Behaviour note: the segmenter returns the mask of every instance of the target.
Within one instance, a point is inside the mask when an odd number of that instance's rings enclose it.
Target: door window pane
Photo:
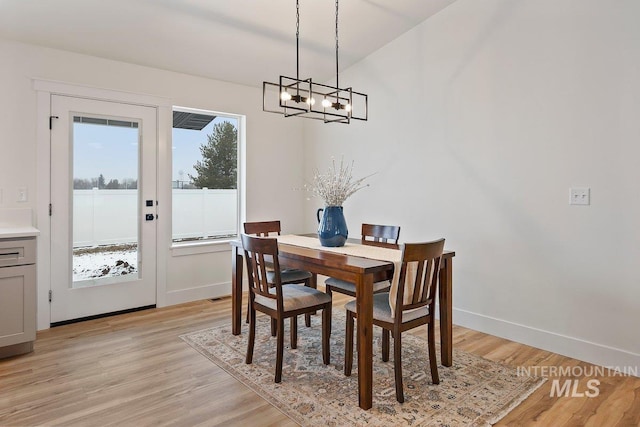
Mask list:
[[[138,250],[139,228],[139,196],[138,191],[139,169],[139,123],[96,117],[75,116],[72,130],[73,164],[73,287],[81,287],[112,283],[139,277],[139,255]]]

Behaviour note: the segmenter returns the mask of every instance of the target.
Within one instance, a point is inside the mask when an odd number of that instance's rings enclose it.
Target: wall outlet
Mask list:
[[[570,198],[569,205],[590,205],[590,188],[570,188]]]
[[[18,188],[18,194],[17,201],[20,202],[27,202],[28,200],[28,195],[27,188],[25,187],[22,187]]]

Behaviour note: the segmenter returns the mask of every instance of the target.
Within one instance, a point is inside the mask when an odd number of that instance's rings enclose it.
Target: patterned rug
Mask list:
[[[292,350],[289,345],[288,320],[286,324],[285,346],[282,383],[274,383],[276,351],[276,339],[270,335],[269,317],[258,316],[253,363],[248,365],[244,363],[249,327],[243,323],[242,335],[232,336],[230,324],[199,331],[181,336],[184,341],[269,402],[297,423],[305,426],[487,426],[497,422],[540,386],[546,379],[518,376],[515,369],[454,348],[452,368],[439,365],[440,385],[432,385],[428,361],[426,340],[407,333],[403,334],[403,364],[405,403],[396,402],[392,348],[389,362],[382,362],[380,350],[381,329],[374,327],[374,363],[373,408],[367,411],[358,408],[357,381],[357,352],[354,351],[354,363],[352,377],[343,375],[344,347],[344,313],[336,308],[333,314],[331,344],[331,365],[322,365],[321,338],[321,315],[312,316],[312,328],[305,327],[303,320],[298,322],[298,349]]]

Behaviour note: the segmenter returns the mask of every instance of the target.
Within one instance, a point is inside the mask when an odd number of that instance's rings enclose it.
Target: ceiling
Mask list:
[[[263,80],[276,81],[279,75],[295,76],[296,68],[295,43],[295,0],[0,0],[0,38],[34,44],[167,70],[259,87]],[[455,1],[449,0],[343,0],[339,6],[339,61],[341,70],[357,62]],[[300,0],[300,77],[323,81],[335,76],[335,4],[333,0]]]

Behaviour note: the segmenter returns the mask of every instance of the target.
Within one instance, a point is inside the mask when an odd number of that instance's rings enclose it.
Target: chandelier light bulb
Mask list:
[[[344,107],[345,111],[350,112],[351,110],[351,106],[348,102]]]
[[[286,90],[281,92],[280,97],[282,101],[288,101],[292,99],[291,94],[289,94]]]
[[[308,97],[305,102],[310,105],[314,105],[315,103],[315,99],[311,97]]]
[[[322,102],[322,106],[325,108],[327,108],[331,107],[332,104],[331,103],[328,99],[324,98]]]

